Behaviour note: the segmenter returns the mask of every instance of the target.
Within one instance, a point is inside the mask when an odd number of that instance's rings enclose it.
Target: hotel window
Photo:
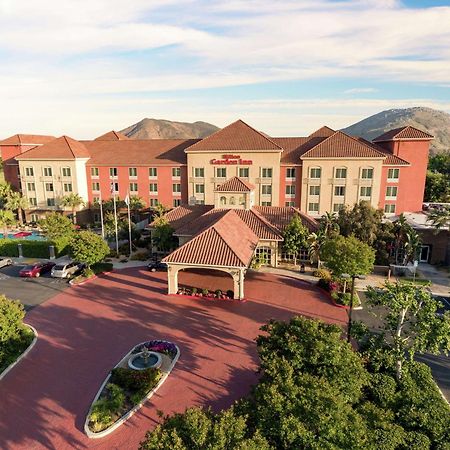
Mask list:
[[[180,206],[181,204],[181,199],[174,199],[173,202],[173,206],[176,207]]]
[[[396,198],[397,196],[397,190],[398,190],[397,186],[387,186],[386,191],[386,197],[392,198]]]
[[[200,194],[204,194],[205,190],[205,185],[203,184],[195,184],[195,193]]]
[[[92,182],[92,190],[95,191],[100,191],[100,184],[98,182],[94,182],[93,184]]]
[[[70,177],[71,175],[71,168],[69,167],[63,167],[62,170],[62,176],[65,177]]]
[[[273,172],[272,168],[262,168],[261,170],[262,178],[272,178],[272,174]]]
[[[55,206],[55,199],[53,198],[47,198],[47,206],[51,207]]]
[[[157,168],[153,167],[149,168],[149,177],[152,178],[156,178],[157,176]]]
[[[113,192],[117,192],[115,193],[119,192],[119,183],[117,182],[113,182],[115,183],[112,183]]]
[[[286,171],[286,178],[289,179],[295,179],[296,173],[296,169],[294,168],[287,168]]]
[[[34,176],[34,171],[33,167],[27,167],[26,166],[25,171],[26,176]]]
[[[295,185],[286,185],[286,195],[291,196],[295,196]]]
[[[98,213],[94,213],[94,223],[99,223],[101,220],[101,215]],[[95,201],[94,202],[95,204]]]
[[[218,167],[220,168],[216,168],[216,177],[219,178],[226,178],[226,168]]]
[[[321,168],[315,167],[314,167],[310,169],[310,178],[313,179],[320,179],[321,177]]]
[[[373,168],[363,168],[361,171],[361,178],[364,179],[373,179]]]
[[[360,197],[371,197],[372,189],[372,187],[368,186],[363,186],[361,187],[360,188]]]
[[[64,183],[63,186],[64,192],[72,192],[72,183]]]
[[[91,167],[91,177],[98,177],[99,175],[99,168],[95,167]]]
[[[204,168],[194,168],[194,177],[197,178],[204,178]]]
[[[174,183],[176,184],[172,184],[172,192],[175,193],[181,193],[181,184],[179,183]]]
[[[36,223],[39,219],[38,215],[36,214],[31,214],[30,216],[31,222]]]
[[[54,188],[53,187],[53,183],[45,183],[45,190],[48,192],[53,192]]]
[[[138,192],[138,183],[131,183],[130,182],[129,187],[130,192]]]
[[[272,202],[268,201],[264,201],[260,204],[263,206],[272,206]]]
[[[272,186],[270,185],[262,185],[261,188],[262,195],[271,195],[272,193]]]
[[[151,198],[149,202],[151,208],[152,207],[156,207],[158,204],[158,200],[154,198]]]
[[[293,201],[287,201],[286,203],[285,201],[285,206],[288,207],[295,207],[295,202]]]
[[[44,176],[49,177],[53,176],[52,175],[52,168],[50,167],[44,167],[43,170]]]
[[[157,183],[150,183],[149,186],[149,191],[152,193],[157,193],[158,191],[158,187]]]
[[[384,212],[387,214],[395,214],[395,204],[386,204],[384,208]]]
[[[113,167],[109,169],[110,177],[114,178],[118,176],[118,169],[114,167]]]
[[[220,197],[220,205],[222,205],[222,206],[227,204],[227,200],[225,196],[221,196],[223,197]]]
[[[313,196],[317,196],[320,195],[320,186],[316,185],[312,185],[314,186],[309,186],[309,195]]]
[[[399,177],[399,169],[397,168],[390,168],[392,169],[388,169],[388,180],[393,181],[398,181]]]
[[[37,199],[33,197],[28,199],[30,206],[37,206]]]
[[[334,195],[337,196],[344,196],[345,194],[345,186],[335,186],[334,191]]]
[[[308,211],[312,213],[318,213],[319,211],[319,203],[318,203],[313,202],[308,204]]]
[[[336,203],[338,204],[333,204],[333,212],[338,212],[342,209],[344,208],[344,204],[340,203]]]
[[[94,196],[93,199],[93,204],[95,205],[99,205],[100,201],[100,198],[96,196]],[[97,223],[97,220],[93,220],[96,221]]]
[[[181,175],[181,168],[177,167],[173,168],[172,169],[172,177],[175,178],[179,178]]]
[[[345,179],[347,176],[347,169],[345,168],[336,168],[335,171],[335,178],[338,179]]]
[[[131,167],[129,169],[129,177],[132,178],[136,178],[137,176],[137,168]]]
[[[197,199],[196,202],[197,205],[204,205],[205,203],[206,202],[202,199],[203,200]]]
[[[27,184],[27,190],[30,191],[35,191],[35,184],[34,182],[30,182],[28,183]]]
[[[248,178],[249,176],[249,168],[241,168],[243,167],[239,168],[239,177],[244,178]]]

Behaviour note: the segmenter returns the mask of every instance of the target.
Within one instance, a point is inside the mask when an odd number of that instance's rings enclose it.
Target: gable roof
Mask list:
[[[394,166],[403,165],[409,165],[411,164],[407,161],[401,158],[380,146],[374,143],[368,141],[361,137],[356,137],[354,138],[374,148],[378,151],[382,152],[385,156],[385,160],[383,161],[383,165],[396,165]]]
[[[179,236],[194,236],[203,231],[215,223],[223,217],[230,209],[215,209],[213,208],[206,212],[202,215],[184,223],[183,226],[178,227],[174,235]]]
[[[41,145],[50,142],[56,138],[53,136],[45,135],[23,134],[16,134],[12,136],[0,141],[0,145]]]
[[[434,136],[416,128],[411,126],[405,126],[388,131],[374,139],[373,138],[373,142],[379,142],[395,140],[429,140],[434,139]]]
[[[281,232],[283,232],[285,228],[296,214],[300,217],[303,225],[310,231],[316,231],[318,227],[317,221],[313,218],[305,214],[298,209],[294,207],[287,207],[265,206],[256,206],[252,209],[254,209],[258,212],[265,218],[274,226]]]
[[[335,130],[334,130],[327,126],[323,126],[314,132],[309,135],[309,138],[316,137],[322,137],[324,138],[329,137],[335,133]]]
[[[220,185],[215,189],[215,192],[250,192],[255,189],[254,185],[236,176],[234,176]]]
[[[189,205],[183,204],[171,210],[164,215],[165,218],[174,231],[175,233],[184,226],[192,222],[196,219],[205,214],[212,209],[213,209],[213,205]],[[154,221],[148,226],[150,227],[154,226]]]
[[[283,237],[280,231],[273,225],[262,215],[254,208],[250,209],[252,210],[236,209],[234,211],[253,232],[257,235],[259,239],[267,240],[282,241]]]
[[[188,148],[187,151],[248,151],[246,150],[254,151],[258,150],[263,151],[280,151],[283,149],[271,139],[262,133],[256,130],[241,120],[237,121],[219,130]]]
[[[126,140],[127,140],[131,139],[130,138],[122,133],[112,130],[96,138],[95,139],[95,140],[104,141]]]
[[[301,158],[379,158],[383,158],[384,154],[373,146],[352,137],[340,131],[336,131],[334,134],[323,140],[302,155]]]
[[[253,231],[249,228],[244,223],[233,210],[228,210],[217,222],[196,236],[163,259],[164,262],[212,266],[243,267],[248,267],[252,258],[255,249],[258,242],[258,238]]]
[[[41,146],[38,146],[26,151],[20,155],[16,156],[16,159],[61,159],[90,158],[90,153],[83,143],[80,142],[67,136],[61,136]]]

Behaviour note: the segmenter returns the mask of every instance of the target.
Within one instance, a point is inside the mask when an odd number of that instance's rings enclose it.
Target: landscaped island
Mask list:
[[[111,370],[97,394],[87,416],[85,423],[85,433],[92,438],[100,438],[112,432],[136,412],[157,390],[167,378],[179,358],[180,352],[178,347],[174,343],[161,340],[152,340],[137,345]]]

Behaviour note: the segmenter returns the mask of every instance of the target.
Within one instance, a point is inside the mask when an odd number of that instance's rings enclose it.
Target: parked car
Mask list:
[[[161,271],[167,271],[167,264],[163,262],[159,261],[154,261],[156,262],[152,262],[147,265],[148,270],[152,272]]]
[[[37,263],[30,265],[25,266],[24,268],[20,270],[19,275],[21,277],[40,277],[40,275],[49,272],[55,265],[55,263],[51,262],[39,262],[41,263]]]
[[[12,265],[13,262],[12,261],[10,258],[0,258],[0,268],[6,267],[7,266]]]
[[[82,271],[86,266],[84,263],[74,262],[69,262],[61,264],[57,264],[53,267],[51,272],[51,276],[55,278],[68,278],[76,275]]]

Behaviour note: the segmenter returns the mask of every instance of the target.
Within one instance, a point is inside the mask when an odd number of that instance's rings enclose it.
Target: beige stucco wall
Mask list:
[[[323,159],[303,159],[301,198],[301,210],[312,216],[320,216],[328,211],[333,211],[333,205],[339,203],[351,205],[361,200],[368,200],[373,207],[377,208],[379,200],[383,158],[377,159],[373,158],[369,159]],[[347,175],[346,179],[338,179],[334,178],[335,168],[347,168]],[[361,170],[364,168],[373,168],[373,179],[361,179]],[[372,186],[372,192],[370,198],[360,196],[360,186]],[[321,167],[321,176],[320,180],[310,178],[310,169],[314,167]],[[345,186],[345,197],[335,197],[334,192],[334,186]],[[320,185],[320,196],[311,196],[309,186]],[[315,213],[309,211],[308,203],[319,203],[319,210]]]
[[[214,205],[215,201],[215,195],[214,191],[215,187],[234,176],[239,176],[239,167],[249,167],[249,176],[247,180],[255,186],[254,197],[254,205],[261,205],[263,201],[270,202],[272,206],[278,206],[280,197],[279,192],[280,168],[280,152],[262,152],[221,151],[217,152],[188,152],[187,156],[188,168],[188,199],[195,197],[197,201],[202,200],[206,204]],[[242,160],[252,160],[252,165],[217,165],[211,164],[211,159],[221,159],[224,154],[239,155]],[[261,174],[261,168],[272,168],[272,179],[262,179]],[[272,191],[271,195],[263,196],[261,186],[264,184],[272,184]],[[216,174],[215,169],[219,167],[227,169],[226,178],[216,178]],[[194,168],[200,168],[204,167],[204,179],[194,178]],[[205,184],[205,195],[195,194],[195,184]]]
[[[59,200],[66,195],[71,193],[64,190],[64,183],[72,183],[72,193],[78,193],[86,203],[88,199],[87,192],[86,171],[85,166],[87,159],[57,160],[27,160],[21,159],[19,162],[19,168],[21,179],[22,194],[28,199],[36,197],[37,205],[33,207],[32,205],[28,208],[31,213],[33,209],[55,210],[59,209]],[[52,176],[44,176],[44,167],[52,167]],[[49,207],[47,204],[47,198],[54,198],[56,207]],[[26,176],[26,167],[32,167],[34,172],[33,176]],[[53,192],[46,191],[45,186],[46,183],[53,183]],[[62,169],[66,167],[70,168],[70,176],[63,176]],[[35,187],[35,191],[28,190],[28,183],[34,183]]]

